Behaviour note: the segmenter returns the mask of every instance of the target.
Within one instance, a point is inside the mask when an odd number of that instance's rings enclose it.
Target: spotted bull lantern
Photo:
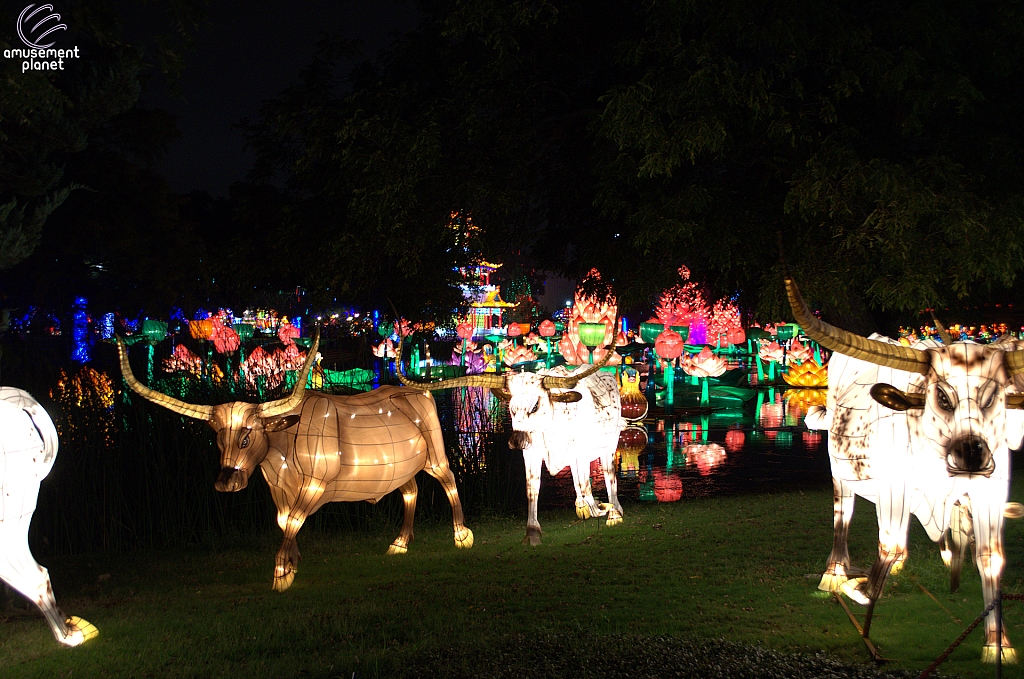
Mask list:
[[[536,515],[543,463],[552,475],[566,467],[570,467],[576,492],[576,513],[581,518],[605,516],[608,527],[621,523],[623,510],[617,496],[614,456],[622,423],[619,390],[614,376],[599,371],[615,352],[610,346],[597,364],[572,372],[563,366],[534,373],[529,372],[466,376],[432,383],[413,383],[399,373],[401,383],[415,388],[433,390],[467,386],[490,388],[497,397],[508,403],[513,430],[509,445],[522,450],[526,469],[528,516],[525,542],[535,546],[541,543],[542,531]],[[593,496],[590,480],[590,463],[594,459],[600,460],[610,503],[598,505]]]
[[[981,575],[986,606],[994,603],[1004,563],[1003,524],[1010,472],[1009,449],[1019,447],[1022,438],[1021,395],[1008,393],[1012,377],[1024,371],[1024,351],[1006,351],[1002,347],[959,342],[928,348],[909,347],[855,335],[818,320],[807,308],[795,283],[787,277],[786,286],[793,314],[807,336],[836,353],[831,360],[827,411],[808,413],[831,431],[829,446],[835,490],[835,541],[822,585],[825,589],[841,589],[858,602],[871,606],[881,594],[889,572],[905,554],[911,512],[918,517],[931,539],[938,541],[950,527],[964,550],[963,537],[973,531],[976,541],[975,560]],[[846,536],[855,493],[875,501],[879,535],[877,559],[866,578],[847,579],[848,559]],[[1017,655],[993,614],[985,622],[986,637],[982,660],[993,663],[1001,646],[1003,661],[1014,662]]]
[[[137,394],[177,413],[205,421],[216,431],[222,469],[214,487],[220,491],[241,491],[258,466],[262,470],[277,508],[277,520],[285,538],[276,556],[273,589],[283,592],[292,584],[299,559],[296,536],[307,517],[329,501],[377,501],[398,488],[402,493],[405,506],[403,527],[387,553],[404,554],[413,538],[413,521],[418,491],[415,475],[422,470],[442,483],[452,508],[455,546],[468,549],[473,543],[473,534],[464,524],[460,500],[445,452],[434,400],[429,393],[390,385],[363,394],[344,396],[305,391],[306,380],[320,343],[317,335],[290,396],[263,404],[233,402],[214,406],[190,404],[146,388],[133,377],[124,343],[119,343],[120,361],[125,380]]]

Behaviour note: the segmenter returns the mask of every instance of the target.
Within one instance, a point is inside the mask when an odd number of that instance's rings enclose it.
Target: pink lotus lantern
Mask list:
[[[506,335],[511,338],[522,336],[522,331],[519,323],[510,323],[506,329]]]
[[[503,353],[503,361],[506,365],[511,366],[518,363],[533,361],[537,360],[536,354],[530,349],[524,346],[513,346]]]
[[[813,349],[801,343],[798,338],[792,341],[787,354],[787,362],[791,364],[795,363],[800,364],[813,360]]]
[[[554,323],[550,320],[543,320],[540,324],[538,329],[540,336],[548,338],[554,336],[556,331],[556,327]]]
[[[705,346],[701,351],[692,358],[684,361],[682,366],[685,372],[689,375],[702,378],[717,377],[723,374],[726,370],[727,366],[726,361],[712,352],[709,347]]]
[[[211,338],[214,344],[214,348],[218,353],[227,354],[237,351],[240,345],[240,339],[238,333],[231,327],[219,322],[215,324]]]
[[[671,361],[677,358],[682,354],[684,342],[680,334],[670,329],[666,329],[659,334],[655,341],[655,350],[659,357],[665,360]]]
[[[464,340],[469,340],[473,337],[474,329],[470,323],[463,321],[456,326],[456,333],[458,337]]]
[[[735,346],[743,345],[746,341],[746,335],[745,330],[741,327],[731,327],[728,331],[726,335],[727,342]]]
[[[763,360],[767,362],[781,363],[784,357],[784,351],[781,345],[777,341],[773,341],[762,345],[759,349],[758,355]]]
[[[615,343],[616,347],[626,346],[629,342],[628,338],[624,332],[620,330],[616,336]]]
[[[289,346],[294,345],[294,340],[300,336],[300,331],[285,319],[279,327],[277,335],[279,339],[284,345]]]
[[[373,355],[379,358],[385,358],[392,359],[396,357],[396,354],[394,345],[390,339],[386,339],[378,345],[372,348]]]

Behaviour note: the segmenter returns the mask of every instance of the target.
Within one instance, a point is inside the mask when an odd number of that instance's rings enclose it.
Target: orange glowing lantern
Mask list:
[[[792,386],[808,388],[824,387],[828,387],[828,377],[827,366],[820,365],[812,359],[806,360],[798,365],[790,368],[788,373],[783,374],[783,379]]]
[[[746,341],[746,333],[742,327],[730,327],[726,335],[727,343],[734,345],[743,345]]]
[[[667,329],[661,332],[655,340],[655,350],[659,357],[666,360],[673,360],[679,357],[682,353],[684,344],[681,335],[673,330]]]
[[[209,318],[204,320],[195,320],[189,321],[189,328],[192,339],[209,340],[213,332],[214,327],[214,323],[213,319]]]

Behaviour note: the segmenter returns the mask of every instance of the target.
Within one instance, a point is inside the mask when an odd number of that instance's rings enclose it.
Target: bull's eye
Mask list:
[[[937,400],[939,407],[943,410],[947,411],[951,411],[954,409],[952,404],[949,398],[946,394],[940,387],[936,389]]]
[[[244,448],[248,447],[249,443],[249,436],[248,431],[241,440],[239,444],[239,447],[244,449]]]
[[[529,416],[534,414],[538,411],[539,407],[539,398],[535,403],[532,408],[529,412]]]

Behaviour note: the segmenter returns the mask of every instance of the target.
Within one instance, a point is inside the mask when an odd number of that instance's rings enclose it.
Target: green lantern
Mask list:
[[[778,341],[786,341],[792,339],[795,335],[797,327],[795,324],[783,324],[776,327],[777,337]]]
[[[606,333],[606,325],[603,323],[579,323],[578,328],[581,343],[589,349],[590,354],[589,363],[593,364],[593,353],[594,349],[602,344]]]
[[[254,336],[254,329],[253,325],[246,323],[236,323],[232,325],[233,330],[238,334],[240,341],[245,341],[252,340]]]
[[[641,338],[645,344],[653,344],[658,335],[664,330],[664,326],[659,323],[644,322],[639,325]]]
[[[680,335],[684,343],[685,343],[688,338],[689,332],[689,326],[671,326],[672,330]]]
[[[147,320],[142,321],[140,325],[140,334],[144,337],[146,342],[154,345],[162,341],[167,336],[167,323],[157,320]]]

